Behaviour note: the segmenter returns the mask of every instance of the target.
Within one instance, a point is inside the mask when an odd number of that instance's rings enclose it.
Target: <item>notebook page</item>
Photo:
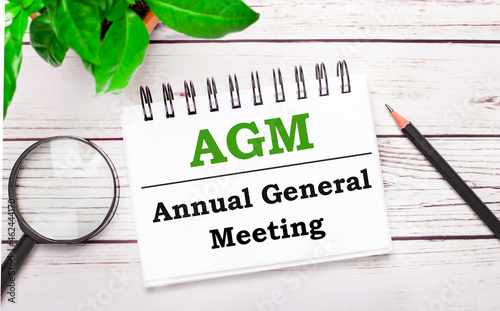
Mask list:
[[[364,76],[351,76],[352,93],[342,94],[332,89],[329,96],[318,96],[318,83],[307,83],[308,99],[296,99],[296,85],[285,85],[286,102],[274,102],[274,87],[262,88],[263,105],[254,106],[252,90],[240,91],[242,107],[232,110],[229,94],[217,94],[219,111],[209,112],[207,96],[196,97],[197,115],[187,115],[185,98],[177,96],[174,102],[175,117],[166,119],[163,101],[152,103],[154,120],[145,122],[140,104],[123,116],[123,126],[142,268],[145,286],[153,286],[288,266],[383,253],[390,251],[390,238],[375,134],[367,85]]]

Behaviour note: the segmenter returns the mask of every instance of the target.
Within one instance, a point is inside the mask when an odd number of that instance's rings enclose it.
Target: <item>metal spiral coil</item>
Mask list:
[[[330,95],[330,90],[326,67],[324,63],[315,63],[315,77],[318,82],[318,92],[319,96],[326,96]],[[340,83],[340,88],[341,94],[351,93],[351,85],[349,73],[346,61],[342,60],[337,62],[336,70]],[[228,76],[229,94],[232,109],[241,108],[242,104],[240,94],[238,80],[236,74]],[[285,90],[281,68],[272,69],[275,100],[276,103],[285,102]],[[196,95],[194,84],[190,79],[189,84],[185,79],[184,84],[184,95],[186,99],[187,111],[188,115],[193,115],[197,114],[196,101],[195,99]],[[149,87],[142,87],[141,85],[140,90],[141,103],[145,121],[149,121],[153,120],[153,115],[151,104],[153,101]],[[219,111],[219,102],[217,96],[217,86],[214,78],[207,78],[207,93],[208,107],[211,112]],[[307,99],[307,93],[303,67],[300,65],[294,67],[294,74],[295,78],[297,99]],[[174,96],[170,83],[164,84],[162,86],[166,118],[170,118],[175,117],[173,104]],[[264,102],[259,77],[259,73],[256,71],[250,74],[253,99],[253,105],[263,105]]]
[[[140,87],[140,91],[141,103],[145,121],[153,120],[153,116],[151,106],[152,101],[153,103],[152,96],[150,90],[148,86],[145,87],[145,90],[141,85]]]

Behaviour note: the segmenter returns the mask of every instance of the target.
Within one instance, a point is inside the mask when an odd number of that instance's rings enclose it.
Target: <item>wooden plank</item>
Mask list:
[[[274,39],[304,39],[304,34],[310,39],[357,39],[366,40],[383,38],[388,39],[469,39],[498,40],[500,32],[500,21],[496,12],[500,11],[499,3],[488,1],[455,1],[451,0],[437,1],[398,1],[368,0],[361,3],[354,1],[323,0],[303,1],[280,0],[280,1],[250,0],[245,2],[260,14],[260,19],[253,25],[242,32],[228,35],[223,40]],[[151,40],[191,40],[193,39],[170,29],[161,23],[151,35]]]
[[[405,137],[382,137],[378,139],[392,237],[453,236],[472,236],[491,235],[490,231],[473,212]],[[500,138],[446,138],[431,138],[430,140],[461,176],[496,214],[500,217],[500,184],[497,177],[500,173]],[[95,141],[110,156],[119,174],[121,186],[120,204],[116,215],[110,225],[95,239],[100,240],[136,240],[134,220],[128,185],[128,177],[125,160],[123,141]],[[20,153],[34,141],[4,141],[3,196],[7,198],[6,190],[10,169]],[[3,208],[4,225],[6,223],[7,209]],[[3,240],[7,239],[7,231],[3,230]],[[17,231],[18,238],[21,231]]]
[[[392,254],[319,264],[312,259],[310,265],[292,268],[148,289],[143,289],[137,248],[137,244],[96,244],[67,246],[63,245],[36,245],[19,274],[16,283],[16,304],[9,303],[5,294],[2,298],[2,310],[31,310],[49,308],[60,310],[125,310],[138,308],[152,310],[199,310],[201,305],[217,305],[217,310],[303,310],[305,301],[309,309],[324,310],[334,307],[343,310],[375,309],[422,310],[456,309],[461,310],[495,310],[500,303],[500,297],[494,289],[500,287],[500,241],[491,240],[414,241],[395,241]],[[2,250],[7,250],[4,244]]]
[[[456,1],[452,0],[432,1],[400,1],[366,0],[361,3],[354,1],[326,0],[300,1],[280,0],[276,1],[256,0],[248,0],[244,2],[260,14],[259,20],[244,31],[227,35],[221,40],[260,40],[335,39],[349,39],[368,40],[381,38],[403,40],[427,39],[462,40],[498,40],[500,32],[500,23],[497,12],[500,10],[499,3],[484,0],[480,1]],[[193,38],[177,32],[160,23],[151,34],[151,40],[173,40],[192,41]],[[28,34],[23,41],[29,42]]]
[[[79,58],[70,51],[62,67],[54,69],[42,61],[28,45],[23,47],[24,57],[17,91],[4,124],[4,138],[23,138],[44,137],[63,134],[97,138],[106,137],[121,137],[120,115],[123,107],[139,104],[139,85],[150,85],[154,100],[161,100],[161,83],[170,82],[177,93],[182,92],[184,79],[192,79],[197,87],[198,97],[206,93],[206,78],[213,75],[218,83],[219,92],[228,91],[227,78],[228,73],[237,73],[241,89],[250,87],[249,71],[259,70],[262,85],[272,85],[272,68],[282,67],[285,83],[294,83],[293,67],[300,64],[304,65],[306,80],[314,79],[314,64],[323,61],[327,66],[332,89],[337,89],[334,76],[336,61],[343,58],[347,59],[351,74],[366,73],[370,86],[377,134],[400,134],[383,104],[388,102],[402,114],[411,119],[423,133],[428,135],[455,134],[500,135],[500,95],[499,91],[500,71],[494,70],[498,60],[497,49],[491,45],[405,44],[300,43],[276,44],[271,43],[253,44],[244,43],[224,44],[207,43],[203,44],[162,44],[150,46],[144,63],[129,86],[122,95],[94,96],[93,78],[84,69]],[[178,95],[174,105],[184,108],[183,98]]]
[[[357,2],[334,1],[292,2],[285,0],[268,4],[270,13],[266,14],[264,3],[257,3],[256,10],[262,9],[262,32],[272,29],[276,32],[273,37],[298,36],[291,29],[296,27],[301,28],[312,38],[354,38],[358,39],[387,38],[427,38],[466,38],[470,39],[485,38],[499,38],[491,35],[499,31],[499,18],[492,12],[496,9],[487,1],[464,2],[460,1],[413,1],[391,2],[380,0]]]

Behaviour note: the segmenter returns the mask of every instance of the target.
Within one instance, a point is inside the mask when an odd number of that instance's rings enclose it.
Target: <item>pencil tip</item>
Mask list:
[[[385,104],[386,108],[388,109],[392,116],[395,120],[397,124],[400,129],[404,128],[410,122],[400,115],[395,111],[387,104]]]

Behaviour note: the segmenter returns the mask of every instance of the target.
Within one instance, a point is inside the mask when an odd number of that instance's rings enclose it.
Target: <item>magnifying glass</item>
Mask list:
[[[86,241],[101,232],[111,220],[116,211],[119,199],[119,182],[116,170],[109,157],[96,145],[86,139],[70,136],[55,136],[38,141],[25,150],[17,160],[11,172],[8,185],[9,205],[9,215],[12,211],[17,218],[19,226],[24,233],[2,264],[1,293],[8,287],[15,283],[15,275],[31,250],[36,243],[71,244]]]

